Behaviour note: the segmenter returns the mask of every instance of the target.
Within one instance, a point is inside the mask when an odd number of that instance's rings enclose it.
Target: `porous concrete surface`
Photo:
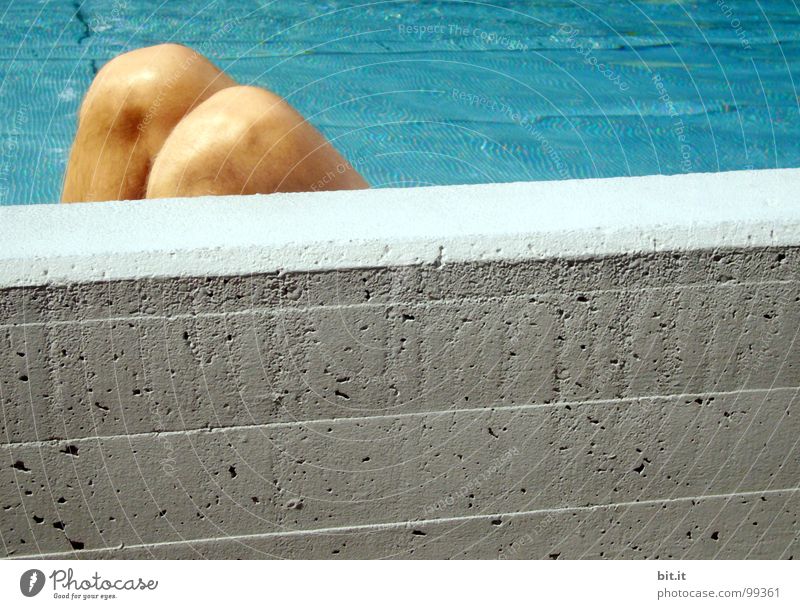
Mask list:
[[[800,376],[799,206],[789,192],[797,171],[723,173],[731,199],[723,206],[715,189],[697,192],[698,176],[654,179],[677,201],[710,202],[702,221],[678,214],[644,226],[619,217],[602,193],[627,181],[602,180],[567,186],[579,192],[594,184],[601,194],[589,220],[551,216],[545,232],[531,217],[481,226],[486,212],[446,225],[447,238],[425,235],[413,220],[370,239],[345,232],[328,250],[332,268],[292,259],[302,240],[281,259],[280,244],[261,243],[266,256],[257,270],[255,256],[241,262],[242,236],[231,232],[214,245],[219,261],[209,273],[193,275],[180,259],[197,245],[169,232],[139,247],[164,266],[130,277],[137,254],[109,240],[109,261],[130,257],[113,280],[96,281],[99,249],[83,256],[46,221],[29,264],[55,269],[35,281],[11,268],[24,243],[8,246],[0,292],[0,455],[0,532],[6,557],[163,558],[791,558],[800,551],[800,429],[798,407]],[[443,227],[452,212],[448,203],[437,209],[438,189],[411,192]],[[301,227],[318,201],[281,196]],[[167,205],[187,217],[209,202],[153,202],[155,216]],[[103,205],[86,205],[77,215],[105,214]],[[501,200],[485,200],[498,216],[505,208]],[[60,207],[35,212],[67,219]],[[522,185],[505,185],[492,192],[522,192]],[[493,250],[474,250],[493,239]]]

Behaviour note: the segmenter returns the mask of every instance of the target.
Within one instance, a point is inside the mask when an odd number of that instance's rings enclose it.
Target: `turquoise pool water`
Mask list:
[[[3,143],[0,171],[0,205],[57,201],[80,98],[101,65],[122,51],[166,41],[185,43],[202,51],[241,82],[263,85],[285,96],[318,126],[374,185],[380,187],[575,178],[800,166],[798,86],[800,82],[800,10],[795,0],[736,0],[672,1],[384,2],[89,0],[5,0],[0,3],[0,129]]]

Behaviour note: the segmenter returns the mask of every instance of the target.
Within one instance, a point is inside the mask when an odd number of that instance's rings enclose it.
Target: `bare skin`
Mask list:
[[[100,70],[88,91],[79,113],[79,124],[66,171],[62,203],[214,195],[354,189],[369,188],[367,183],[323,136],[281,97],[262,88],[241,86],[197,52],[179,45],[167,44],[135,50],[115,58]]]

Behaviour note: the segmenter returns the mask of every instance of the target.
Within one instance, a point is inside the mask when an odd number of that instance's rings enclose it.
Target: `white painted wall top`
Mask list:
[[[800,245],[800,169],[787,169],[700,174],[397,189],[58,205],[0,207],[0,287],[159,277],[228,275],[341,268],[365,268],[436,262],[588,256],[680,249]]]

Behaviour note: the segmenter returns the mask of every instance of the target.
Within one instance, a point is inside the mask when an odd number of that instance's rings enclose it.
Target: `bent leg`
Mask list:
[[[155,160],[147,185],[146,198],[210,195],[245,194],[369,188],[368,184],[324,137],[284,100],[275,94],[260,88],[245,86],[235,86],[221,90],[196,107],[177,124],[164,143]]]
[[[118,56],[101,69],[89,89],[80,110],[78,128],[68,163],[62,196],[64,202],[140,199],[145,196],[147,178],[155,156],[176,124],[196,106],[224,88],[236,83],[203,56],[189,48],[173,44],[164,44],[137,50]]]

